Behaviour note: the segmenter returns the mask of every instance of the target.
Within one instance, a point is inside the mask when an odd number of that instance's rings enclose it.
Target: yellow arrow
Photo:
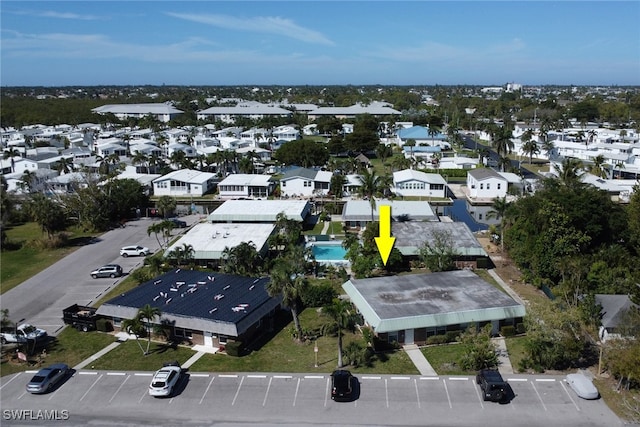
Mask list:
[[[375,241],[382,259],[384,265],[386,266],[389,256],[395,241],[395,237],[391,237],[391,206],[385,205],[381,205],[379,208],[379,237],[375,237]]]

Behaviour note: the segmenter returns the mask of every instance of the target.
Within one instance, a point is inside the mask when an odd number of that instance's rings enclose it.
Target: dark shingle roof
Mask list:
[[[280,180],[281,181],[298,177],[314,180],[317,174],[316,170],[305,168],[299,168],[290,170],[285,173]]]

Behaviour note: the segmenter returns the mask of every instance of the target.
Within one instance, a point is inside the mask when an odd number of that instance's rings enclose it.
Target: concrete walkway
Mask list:
[[[197,351],[196,353],[183,364],[180,366],[185,369],[190,367],[191,366],[198,360],[207,353],[203,352],[205,351]]]
[[[331,224],[331,222],[330,221],[326,221],[323,226],[323,228],[321,232],[322,235],[327,234],[327,232]]]
[[[414,364],[420,373],[421,375],[430,376],[437,376],[437,374],[416,344],[408,344],[403,346],[403,348]]]
[[[105,354],[117,347],[121,344],[121,341],[117,341],[110,344],[98,352],[94,354],[77,365],[72,368],[78,370],[82,369],[88,365],[101,357]]]
[[[512,374],[514,373],[513,369],[508,353],[504,337],[497,337],[492,339],[492,341],[496,346],[496,351],[498,355],[498,360],[499,362],[498,369],[501,374]]]

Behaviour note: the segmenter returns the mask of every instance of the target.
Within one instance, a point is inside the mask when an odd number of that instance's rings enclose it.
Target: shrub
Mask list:
[[[111,321],[105,318],[100,318],[96,320],[96,328],[98,331],[105,332],[110,332],[114,330],[113,325]]]
[[[226,345],[226,353],[231,356],[238,357],[242,355],[242,342],[240,341],[228,341]]]
[[[322,307],[328,305],[332,303],[333,299],[337,297],[337,292],[331,284],[327,283],[325,284],[315,285],[309,286],[305,293],[302,296],[302,301],[306,307]]]
[[[448,342],[446,335],[434,335],[427,338],[426,342],[428,345],[439,344],[444,344]]]
[[[516,329],[516,333],[519,334],[524,334],[526,331],[524,324],[525,323],[517,323],[515,327]]]
[[[511,337],[516,335],[516,331],[515,327],[510,325],[506,325],[506,326],[501,327],[500,332],[503,337]]]
[[[453,342],[457,341],[458,336],[463,332],[459,330],[457,331],[447,331],[446,334],[445,332],[446,342]]]

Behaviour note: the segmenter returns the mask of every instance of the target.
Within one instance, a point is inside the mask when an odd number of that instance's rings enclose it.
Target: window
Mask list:
[[[286,181],[282,181],[281,184],[282,187],[286,187]]]
[[[482,182],[480,185],[480,190],[483,190],[484,189],[484,185]]]
[[[497,189],[500,190],[501,188],[501,183],[498,183],[497,185]]]
[[[490,188],[490,183],[487,183],[487,190],[491,189]]]

